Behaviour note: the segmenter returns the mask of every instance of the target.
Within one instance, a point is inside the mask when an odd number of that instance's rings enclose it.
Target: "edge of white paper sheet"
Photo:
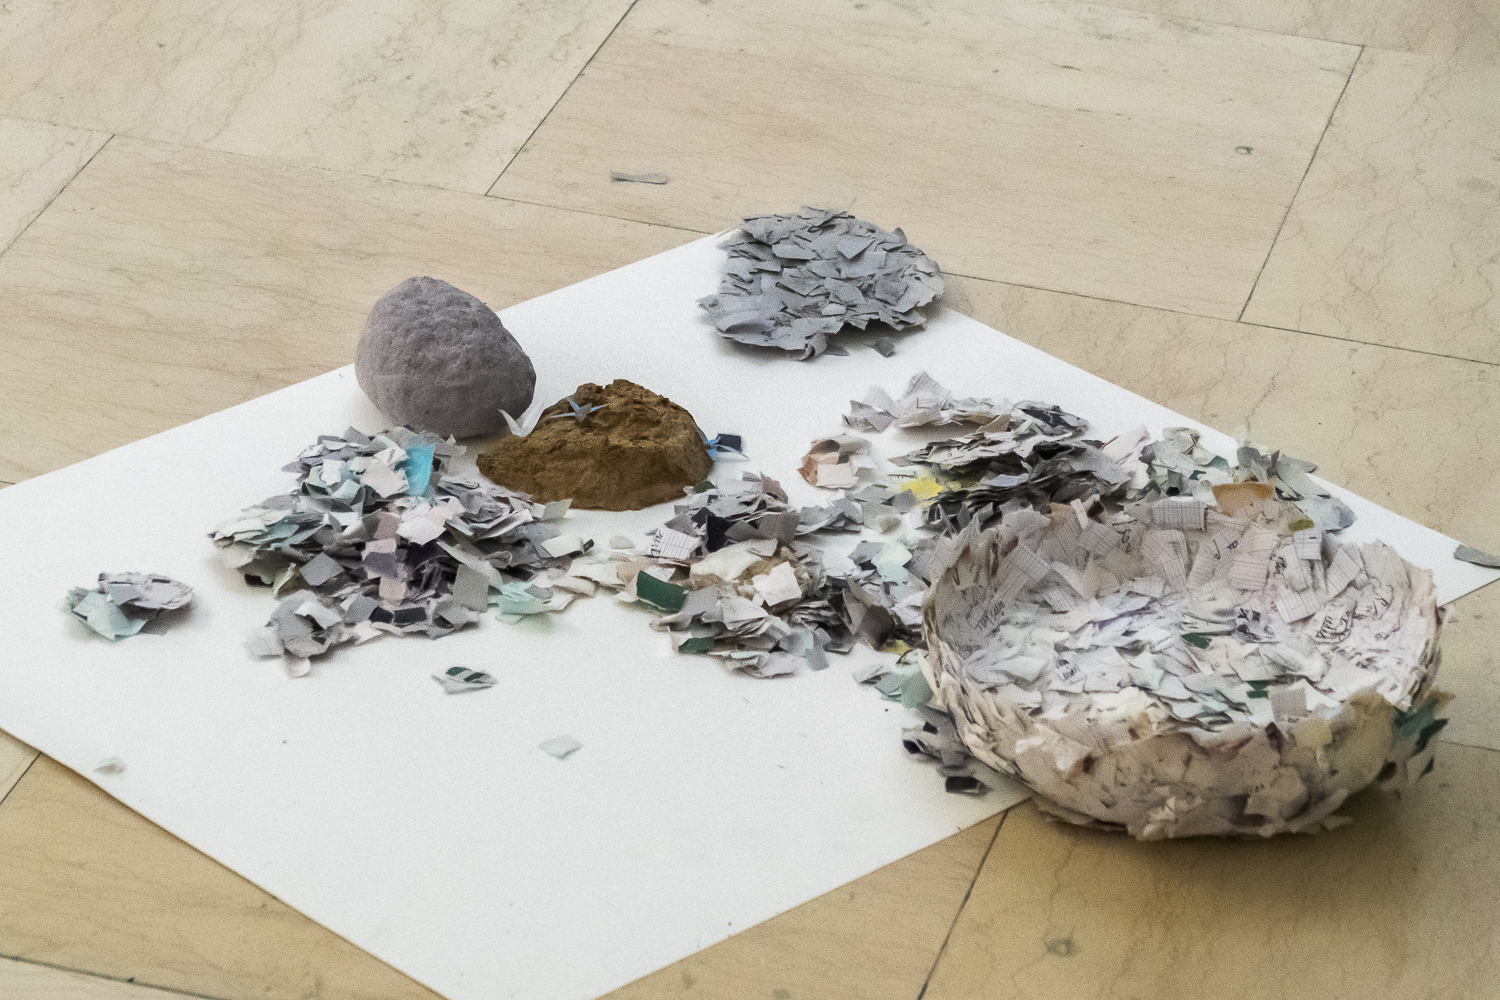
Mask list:
[[[578,1000],[604,993],[984,819],[1027,794],[947,795],[937,774],[902,751],[898,731],[915,718],[847,676],[870,652],[859,650],[822,672],[763,682],[728,673],[707,657],[677,655],[641,612],[604,595],[511,627],[493,619],[440,640],[384,638],[319,661],[308,679],[288,680],[278,661],[252,659],[241,641],[274,607],[267,592],[220,568],[206,531],[248,505],[291,486],[281,467],[320,434],[384,426],[344,368],[0,492],[0,555],[19,591],[0,614],[0,726],[75,770],[118,799],[319,922],[453,1000],[516,996]],[[922,367],[956,392],[1054,401],[1088,419],[1099,437],[1132,427],[1197,426],[1209,447],[1232,455],[1232,440],[949,310],[936,310],[928,330],[902,338],[893,359],[864,349],[803,364],[724,342],[704,320],[695,300],[715,290],[723,258],[713,236],[501,312],[537,367],[537,398],[550,403],[583,382],[630,378],[687,406],[707,433],[742,433],[751,462],[721,461],[715,475],[727,484],[748,467],[778,477],[798,504],[829,499],[794,473],[809,440],[837,431],[848,400],[876,383],[895,393]],[[68,587],[89,584],[102,569],[164,572],[197,588],[193,611],[173,632],[110,643],[91,635],[61,609]],[[1382,537],[1414,563],[1433,568],[1444,603],[1500,576],[1451,559],[1454,541],[1338,489],[1360,518],[1346,538]],[[635,513],[574,512],[567,530],[599,539],[641,534],[671,514],[665,506]],[[459,663],[495,675],[496,688],[447,696],[429,675]],[[537,747],[565,732],[584,746],[561,762]],[[882,456],[904,452],[911,439],[893,431],[871,437]],[[108,756],[126,762],[117,776],[92,772]]]

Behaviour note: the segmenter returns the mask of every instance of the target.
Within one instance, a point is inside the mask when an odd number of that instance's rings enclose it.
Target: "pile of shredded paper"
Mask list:
[[[211,533],[226,565],[243,572],[247,581],[268,586],[281,601],[267,624],[250,638],[251,651],[264,656],[285,655],[294,677],[310,671],[309,658],[344,643],[366,641],[385,633],[439,636],[478,621],[495,590],[501,615],[564,607],[574,594],[549,585],[588,544],[550,524],[566,515],[568,501],[535,505],[527,496],[485,483],[444,476],[444,465],[463,450],[457,445],[398,426],[370,437],[351,427],[341,436],[323,435],[286,468],[298,476],[295,490],[246,509]]]
[[[747,344],[778,348],[808,359],[830,350],[829,338],[847,327],[863,330],[872,322],[881,322],[897,331],[926,324],[920,309],[943,293],[943,280],[936,263],[907,241],[899,227],[893,234],[844,212],[805,208],[797,214],[750,217],[725,245],[729,259],[719,292],[700,301],[723,336]],[[882,354],[894,353],[894,346],[884,339],[880,347]]]
[[[617,590],[622,600],[646,604],[659,612],[652,626],[669,634],[678,652],[712,655],[730,668],[763,678],[789,675],[802,664],[817,671],[827,666],[827,652],[847,652],[857,640],[879,648],[905,636],[913,639],[920,620],[919,600],[926,587],[904,568],[913,554],[898,542],[890,542],[886,559],[879,559],[883,546],[868,541],[855,548],[853,573],[838,576],[825,569],[822,550],[798,539],[822,530],[856,531],[866,524],[883,523],[916,506],[914,497],[874,485],[825,505],[791,508],[778,482],[746,473],[737,492],[713,488],[687,496],[672,519],[654,531],[644,552],[597,549],[574,562],[570,572]]]
[[[73,588],[67,598],[67,607],[72,614],[96,633],[112,640],[135,635],[164,612],[185,608],[192,601],[192,587],[162,575],[127,572],[123,573],[101,573],[96,586],[91,589]]]

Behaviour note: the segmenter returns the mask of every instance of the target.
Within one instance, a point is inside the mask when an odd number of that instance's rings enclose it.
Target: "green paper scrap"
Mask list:
[[[497,605],[497,616],[538,614],[549,610],[546,601],[537,596],[528,584],[520,582],[505,583],[501,588]]]
[[[914,667],[907,669],[893,669],[875,679],[874,685],[887,700],[900,701],[908,707],[916,707],[924,704],[932,698],[932,692],[920,670]]]
[[[1415,753],[1423,752],[1431,739],[1446,726],[1448,720],[1436,718],[1436,713],[1440,707],[1438,699],[1433,696],[1429,697],[1409,711],[1397,711],[1393,724],[1394,733],[1399,738],[1411,739],[1415,741]]]
[[[917,709],[929,703],[933,696],[933,692],[922,671],[918,669],[912,672],[901,689],[900,700],[903,706],[910,709]]]
[[[145,619],[133,619],[126,616],[117,605],[103,601],[88,611],[84,618],[89,627],[99,634],[111,639],[123,638],[137,634],[146,623]]]
[[[638,572],[636,580],[636,593],[639,600],[670,614],[674,614],[681,610],[686,600],[687,590],[682,587],[660,580],[643,570]]]
[[[1189,644],[1200,649],[1205,649],[1209,646],[1211,639],[1210,635],[1199,633],[1186,633],[1182,635],[1182,639]]]
[[[706,636],[702,637],[692,637],[680,643],[677,647],[677,652],[688,654],[705,654],[712,651],[714,644],[714,636]]]
[[[891,541],[883,545],[872,560],[873,564],[883,581],[896,584],[906,583],[910,576],[905,568],[912,556],[909,549],[899,541]]]

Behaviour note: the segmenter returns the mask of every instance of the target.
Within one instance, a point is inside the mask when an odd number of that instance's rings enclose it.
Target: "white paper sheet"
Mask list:
[[[848,677],[863,653],[835,659],[833,669],[769,682],[728,674],[710,658],[677,655],[640,613],[601,596],[513,626],[496,621],[438,640],[388,638],[339,651],[305,678],[289,680],[279,662],[251,658],[242,639],[269,616],[274,601],[219,565],[206,533],[217,522],[291,484],[279,468],[322,433],[384,425],[343,369],[0,492],[0,521],[27,527],[0,536],[0,563],[19,587],[0,615],[0,727],[53,756],[167,829],[347,938],[455,1000],[501,997],[594,997],[977,822],[1010,800],[947,795],[930,768],[907,758],[898,736],[912,716]],[[797,504],[827,500],[794,473],[811,440],[839,433],[841,413],[872,384],[898,387],[920,367],[957,392],[1054,401],[1106,430],[1191,424],[1180,416],[948,310],[888,359],[869,349],[804,363],[746,349],[717,336],[696,301],[717,287],[723,256],[712,237],[506,310],[501,317],[536,363],[538,399],[550,403],[586,381],[635,380],[687,406],[707,433],[742,433],[751,464],[780,480]],[[194,612],[174,631],[111,643],[91,634],[61,608],[69,588],[90,583],[101,570],[163,573],[195,587]],[[1381,537],[1435,574],[1441,603],[1498,578],[1499,572],[1451,560],[1454,541],[1338,490],[1360,517],[1349,538]],[[629,514],[575,512],[563,523],[571,534],[639,537],[671,513],[663,508]],[[457,664],[494,675],[497,687],[450,698],[430,677]],[[562,761],[538,745],[565,732],[583,746]],[[1229,437],[1205,430],[1205,444],[1232,455]],[[127,765],[118,775],[93,771],[110,756]],[[738,478],[746,463],[722,462],[725,478]]]

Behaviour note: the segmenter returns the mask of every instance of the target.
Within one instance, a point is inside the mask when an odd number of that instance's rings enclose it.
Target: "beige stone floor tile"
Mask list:
[[[109,138],[108,134],[0,116],[0,253],[4,250],[47,205]]]
[[[1369,50],[1361,59],[1243,316],[1247,321],[1500,363],[1500,188],[1500,67],[1450,65],[1416,56]]]
[[[898,226],[950,272],[1232,318],[1238,315],[1358,53],[1355,47],[1079,4],[1005,0],[1001,3],[808,5],[791,0],[699,4],[682,0],[641,0],[492,189],[494,195],[707,231],[730,227],[745,213],[791,211],[804,204],[846,209],[889,228]],[[666,185],[611,183],[610,171],[666,173]]]
[[[175,143],[279,158],[292,162],[483,193],[630,6],[628,0],[369,0],[233,0],[207,5],[179,0],[154,0],[140,4],[10,3],[0,5],[0,107],[13,115]]]
[[[232,1000],[298,998],[378,1000],[437,996],[299,914],[123,806],[52,760],[43,756],[0,808],[0,946],[5,955]],[[930,968],[1000,823],[995,817],[614,993],[617,1000],[644,1000],[649,997],[914,997]]]
[[[26,772],[38,755],[37,751],[3,731],[0,731],[0,804]]]
[[[1334,832],[1253,842],[1206,839],[1141,844],[1123,836],[1046,823],[1030,802],[1010,812],[934,973],[924,1000],[951,1000],[1070,997],[1079,1000],[1201,1000],[1242,997],[1405,1000],[1409,998],[1479,998],[1500,995],[1500,919],[1493,888],[1500,876],[1500,752],[1446,744],[1438,754],[1436,770],[1399,799],[1379,793],[1360,794],[1344,810],[1355,822]]]
[[[1443,738],[1458,743],[1500,751],[1500,654],[1496,640],[1500,633],[1500,585],[1491,585],[1454,603],[1452,619],[1444,624],[1442,636],[1442,660],[1439,670],[1439,687],[1456,695],[1445,711],[1450,722],[1443,732]]]
[[[4,958],[0,958],[0,1000],[181,1000],[186,994],[84,974],[78,972]]]
[[[0,258],[0,336],[8,356],[0,371],[0,478],[19,481],[349,363],[368,308],[388,289],[411,275],[426,274],[448,280],[498,309],[684,243],[694,234],[459,193],[116,137]],[[517,331],[523,346],[544,347],[545,331]]]
[[[143,818],[49,758],[41,757],[0,807],[0,854],[0,954],[27,960],[231,1000],[316,997],[320,1000],[432,1000],[438,996],[327,930]]]
[[[1500,552],[1500,404],[1500,370],[1496,366],[968,279],[955,281],[948,304],[1004,332],[1192,418],[1229,433],[1244,425],[1256,442],[1316,462],[1321,476],[1407,517],[1488,551]],[[1500,663],[1493,644],[1500,618],[1500,584],[1457,601],[1457,618],[1445,630],[1440,686],[1455,694],[1447,736],[1460,742],[1500,749]],[[981,375],[972,385],[953,387],[962,392],[983,391]],[[916,351],[921,334],[907,339]]]
[[[816,998],[820,1000],[913,1000],[919,994],[1002,819],[998,817],[982,823],[609,994],[606,1000],[654,1000],[680,997],[707,1000],[758,1000],[762,998]]]
[[[1282,33],[1371,46],[1377,48],[1418,53],[1437,59],[1493,64],[1500,61],[1500,7],[1491,0],[1108,0],[1110,5],[1138,11],[1218,22]]]

